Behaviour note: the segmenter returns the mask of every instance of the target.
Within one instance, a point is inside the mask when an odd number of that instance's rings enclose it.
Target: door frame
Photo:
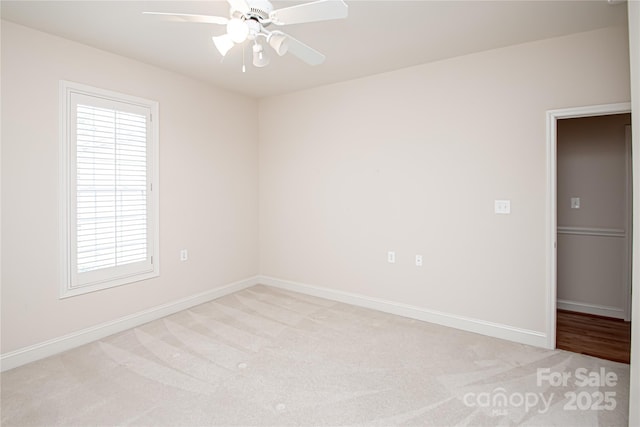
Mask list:
[[[633,188],[633,157],[631,124],[625,126],[625,151],[627,155],[626,168],[626,209],[627,213],[626,224],[626,231],[628,236],[627,243],[627,265],[628,269],[627,276],[627,281],[625,285],[625,291],[628,298],[625,307],[625,315],[624,320],[630,323],[632,315],[632,300],[633,244],[634,235],[633,226],[633,207],[634,203]]]
[[[631,113],[631,102],[577,107],[550,110],[546,111],[547,141],[546,147],[547,167],[547,256],[547,329],[546,334],[547,338],[546,347],[550,349],[556,349],[556,325],[557,295],[557,121],[561,119],[576,118]],[[631,257],[628,268],[632,268],[633,259]],[[629,282],[626,286],[630,286]]]

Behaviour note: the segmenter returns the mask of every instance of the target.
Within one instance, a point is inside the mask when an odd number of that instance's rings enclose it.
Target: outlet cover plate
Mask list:
[[[395,252],[389,250],[387,258],[388,263],[395,263]]]
[[[511,212],[510,200],[495,200],[494,203],[494,210],[496,214],[510,214]]]

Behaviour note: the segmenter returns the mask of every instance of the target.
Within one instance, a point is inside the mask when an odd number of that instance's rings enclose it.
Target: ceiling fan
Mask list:
[[[142,12],[149,15],[159,15],[172,21],[225,25],[227,31],[224,35],[212,37],[214,44],[223,57],[237,44],[242,44],[248,40],[252,42],[253,60],[254,67],[263,67],[269,64],[269,57],[264,53],[263,41],[270,45],[279,56],[290,53],[310,65],[319,65],[325,60],[325,55],[279,30],[273,30],[266,29],[272,25],[277,27],[286,25],[346,18],[348,14],[348,7],[344,0],[319,0],[274,10],[270,0],[226,0],[230,5],[230,17],[161,12]]]

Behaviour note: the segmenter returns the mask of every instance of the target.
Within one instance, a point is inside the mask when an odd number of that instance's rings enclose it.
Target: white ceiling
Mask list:
[[[141,12],[152,11],[228,16],[229,9],[227,1],[129,1],[123,0],[101,1],[1,1],[1,18],[184,74],[226,89],[257,97],[275,95],[485,50],[610,26],[626,25],[626,3],[610,5],[606,0],[540,1],[417,1],[347,0],[349,15],[348,19],[285,26],[282,30],[325,54],[327,58],[323,64],[312,67],[289,55],[279,57],[267,47],[272,61],[266,68],[253,68],[247,48],[247,73],[241,73],[242,49],[236,46],[223,61],[211,41],[211,36],[224,34],[225,27],[220,25],[168,22]],[[273,0],[275,9],[303,2]]]

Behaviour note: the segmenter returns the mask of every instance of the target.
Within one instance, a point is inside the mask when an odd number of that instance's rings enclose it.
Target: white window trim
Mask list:
[[[60,202],[59,206],[60,224],[60,298],[66,298],[123,285],[159,276],[159,179],[159,108],[157,102],[133,96],[97,88],[73,82],[61,80],[59,101],[60,121],[59,150]],[[70,98],[72,93],[77,93],[135,105],[147,108],[151,111],[150,141],[152,141],[150,165],[151,170],[150,183],[152,189],[147,196],[151,198],[152,209],[147,214],[147,218],[151,223],[150,227],[153,243],[149,249],[152,260],[152,270],[141,274],[104,281],[84,286],[72,287],[72,278],[71,265],[72,255],[70,251],[72,246],[70,228],[75,222],[70,216],[70,209],[71,197],[76,197],[69,187],[71,181],[69,156],[70,152],[70,127],[69,118]]]

